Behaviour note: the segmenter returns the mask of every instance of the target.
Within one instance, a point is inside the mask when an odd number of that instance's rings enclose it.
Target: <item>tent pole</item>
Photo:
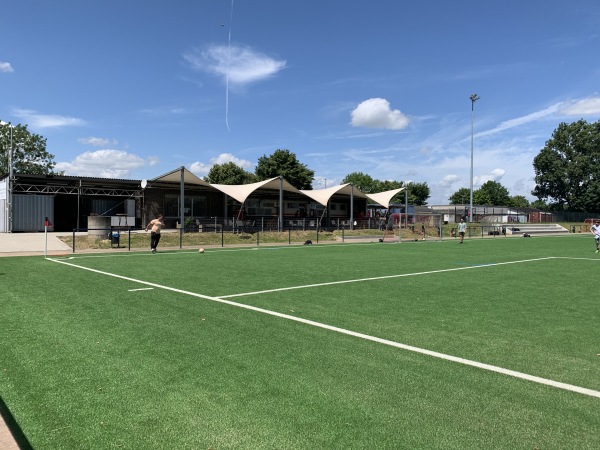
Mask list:
[[[279,210],[279,231],[283,231],[283,178],[280,174],[280,184],[279,201],[280,205]]]
[[[354,218],[353,214],[354,214],[353,210],[354,200],[353,185],[351,185],[350,207],[350,229],[353,230],[354,228]]]

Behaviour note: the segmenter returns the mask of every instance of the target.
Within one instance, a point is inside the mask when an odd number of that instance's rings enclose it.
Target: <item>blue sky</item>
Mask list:
[[[432,191],[428,204],[445,204],[452,192],[469,185],[471,138],[471,94],[478,93],[474,116],[474,188],[489,180],[499,181],[513,195],[523,195],[532,201],[533,161],[560,122],[600,121],[600,11],[596,0],[409,2],[394,0],[209,0],[160,2],[152,0],[23,0],[2,2],[0,36],[0,120],[29,125],[29,130],[47,138],[47,148],[65,174],[139,179],[155,177],[183,165],[203,177],[213,164],[231,161],[252,172],[259,157],[287,148],[316,173],[313,188],[331,187],[352,172],[364,172],[374,178],[427,183]]]

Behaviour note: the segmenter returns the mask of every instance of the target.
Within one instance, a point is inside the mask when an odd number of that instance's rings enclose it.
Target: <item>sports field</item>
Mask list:
[[[318,245],[166,252],[9,258],[0,258],[0,397],[19,430],[22,444],[38,449],[141,449],[152,448],[187,449],[484,449],[598,449],[600,441],[600,303],[598,292],[600,260],[590,235],[457,241]]]

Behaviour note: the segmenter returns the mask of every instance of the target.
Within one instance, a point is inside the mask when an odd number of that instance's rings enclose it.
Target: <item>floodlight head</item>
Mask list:
[[[471,101],[474,102],[480,99],[480,97],[476,94],[475,93],[471,95],[470,98]]]

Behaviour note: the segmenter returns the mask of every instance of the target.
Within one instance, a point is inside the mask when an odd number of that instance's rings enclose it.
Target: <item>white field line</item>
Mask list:
[[[516,264],[554,259],[556,257],[546,257],[540,258],[496,263],[482,264],[445,269],[411,273],[400,274],[345,280],[319,283],[304,285],[279,288],[243,293],[219,296],[222,299],[262,294],[284,291],[310,288],[344,284],[398,278],[425,275],[464,270],[468,270],[481,268],[512,264]]]
[[[155,288],[151,287],[146,288],[131,289],[127,290],[130,292],[143,291],[152,290]]]
[[[198,254],[197,250],[187,248],[183,250],[159,250],[155,255],[148,251],[135,251],[127,253],[85,254],[74,254],[62,258],[71,260],[78,259],[102,258],[137,257],[155,257],[169,255]],[[218,253],[255,251],[289,250],[306,249],[305,245],[300,244],[282,245],[275,245],[263,244],[262,246],[246,247],[241,248],[237,247],[228,247],[208,248],[203,254]],[[318,248],[360,246],[370,245],[370,243],[328,243],[326,244],[314,245],[310,247],[314,249]]]
[[[524,380],[600,399],[600,391],[598,391],[527,374],[483,363],[408,345],[360,333],[306,319],[231,301],[216,297],[209,296],[153,283],[78,265],[62,260],[48,258],[48,260],[54,262],[100,274],[169,291],[216,302],[297,322],[354,337],[425,355],[505,375]]]

